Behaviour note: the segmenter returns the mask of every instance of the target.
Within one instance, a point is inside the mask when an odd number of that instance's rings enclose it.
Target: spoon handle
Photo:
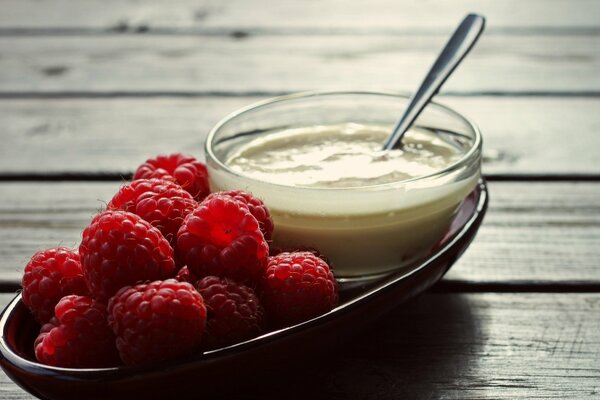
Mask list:
[[[392,133],[389,137],[384,146],[384,150],[396,148],[401,146],[401,140],[404,134],[431,99],[435,95],[446,80],[471,49],[479,37],[483,30],[485,25],[485,18],[477,14],[469,14],[463,20],[451,37],[426,76],[419,88],[412,96],[404,113],[396,125]]]

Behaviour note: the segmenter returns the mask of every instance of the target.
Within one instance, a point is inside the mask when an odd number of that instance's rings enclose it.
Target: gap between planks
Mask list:
[[[75,172],[37,173],[0,173],[0,182],[110,182],[131,180],[133,173],[129,171],[125,172]],[[485,179],[490,182],[600,182],[600,174],[548,174],[516,173],[512,174],[506,173],[501,174],[484,174]]]
[[[351,28],[347,27],[329,28],[319,28],[299,27],[295,28],[251,27],[236,29],[232,27],[212,28],[191,27],[187,28],[154,27],[143,24],[130,25],[123,24],[102,28],[70,27],[41,27],[37,28],[17,27],[0,27],[0,37],[46,37],[50,36],[61,37],[75,36],[80,37],[118,36],[122,37],[131,36],[147,36],[152,37],[161,36],[228,37],[241,40],[257,36],[398,36],[406,37],[412,35],[419,36],[434,36],[448,34],[449,30],[442,28],[399,28],[387,27]],[[487,28],[485,32],[486,36],[493,35],[542,36],[554,35],[569,36],[587,36],[600,34],[600,28],[591,26],[580,27],[576,26],[560,27],[550,25],[534,27],[524,25],[522,26],[500,27]]]
[[[144,99],[167,98],[199,99],[216,97],[223,98],[238,98],[273,97],[287,95],[296,92],[284,91],[158,91],[153,90],[143,91],[75,91],[67,90],[39,92],[35,91],[0,91],[0,100],[21,99],[41,100],[48,99],[79,99],[83,100],[104,99]],[[495,97],[504,98],[590,98],[595,99],[600,97],[600,90],[566,90],[562,91],[550,90],[541,90],[537,91],[527,90],[479,91],[474,90],[464,91],[443,91],[439,94],[447,98]],[[399,93],[410,94],[407,92],[397,92]]]

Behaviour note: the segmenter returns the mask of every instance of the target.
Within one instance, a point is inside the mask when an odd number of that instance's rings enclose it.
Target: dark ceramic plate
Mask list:
[[[317,352],[323,347],[329,348],[352,336],[358,328],[367,326],[384,313],[429,288],[444,275],[473,239],[486,211],[489,195],[484,181],[480,183],[464,202],[448,233],[430,254],[411,268],[400,271],[359,287],[341,288],[341,304],[331,312],[293,326],[271,332],[245,342],[212,351],[196,354],[168,362],[143,366],[94,369],[76,369],[49,367],[36,362],[31,349],[39,328],[17,294],[0,317],[0,363],[6,374],[25,390],[36,396],[46,399],[129,399],[139,396],[146,398],[165,398],[169,396],[201,398],[208,392],[231,386],[243,376],[247,378],[266,369],[283,368],[298,356]]]

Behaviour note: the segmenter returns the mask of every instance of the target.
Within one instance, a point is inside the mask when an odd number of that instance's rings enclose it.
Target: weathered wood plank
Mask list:
[[[0,94],[8,95],[23,92],[34,94],[71,92],[80,93],[208,93],[265,93],[320,89],[360,89],[413,90],[446,40],[446,35],[306,36],[262,36],[240,39],[231,37],[158,35],[151,38],[129,35],[125,36],[68,36],[0,37]],[[576,92],[597,93],[600,89],[600,76],[597,72],[600,58],[600,35],[486,35],[444,87],[445,92],[475,93],[488,92]]]
[[[490,182],[490,209],[474,243],[448,274],[446,279],[482,282],[556,282],[563,281],[600,282],[600,229],[600,203],[598,197],[600,185],[580,183],[520,183]]]
[[[182,98],[105,99],[0,100],[0,116],[2,123],[0,130],[0,173],[89,172],[103,172],[122,173],[133,171],[138,164],[157,154],[182,151],[203,157],[203,141],[208,131],[218,120],[234,110],[259,100],[255,97]],[[600,174],[600,152],[592,150],[600,148],[600,136],[597,131],[600,124],[600,98],[494,97],[457,97],[439,96],[438,100],[471,118],[480,126],[484,137],[484,172],[494,174],[557,174]]]
[[[323,358],[295,375],[293,365],[275,366],[268,376],[278,376],[266,385],[239,394],[240,398],[281,398],[281,393],[292,399],[319,398],[342,399],[427,399],[431,398],[472,399],[557,398],[596,399],[600,391],[600,368],[597,357],[600,352],[600,294],[533,294],[482,294],[426,294],[396,310],[347,345],[335,357]],[[0,396],[9,399],[31,399],[0,371]],[[5,304],[10,296],[2,295],[0,300]]]
[[[330,0],[312,1],[280,1],[264,0],[251,2],[239,0],[225,2],[212,0],[183,0],[164,2],[123,1],[117,0],[106,1],[94,0],[72,2],[68,0],[37,1],[33,0],[14,0],[3,2],[0,18],[0,28],[38,29],[57,28],[83,28],[104,30],[143,29],[155,29],[168,28],[191,29],[271,30],[372,31],[417,29],[450,29],[466,13],[476,11],[488,16],[490,29],[501,28],[573,27],[598,28],[600,10],[598,3],[592,0],[559,0],[552,1],[536,0],[524,2],[517,0],[462,0],[450,2],[438,0],[424,2],[414,1],[374,0],[367,3]]]
[[[536,285],[573,283],[600,284],[600,202],[600,183],[529,183],[491,182],[490,186],[491,202],[487,216],[473,244],[445,278],[447,283],[460,282],[476,288],[478,284],[490,283]],[[119,182],[99,183],[15,183],[0,183],[0,282],[19,282],[23,267],[34,251],[59,245],[74,247],[78,246],[81,232],[95,213],[109,200],[119,187]]]

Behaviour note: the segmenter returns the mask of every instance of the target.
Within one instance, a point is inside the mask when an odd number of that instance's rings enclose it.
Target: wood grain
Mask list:
[[[133,35],[117,36],[38,36],[0,37],[0,94],[7,96],[67,93],[82,94],[139,94],[276,93],[320,89],[368,89],[413,91],[446,39],[446,35],[416,35],[397,36],[379,35],[372,36],[358,35],[332,36],[306,35],[248,37],[243,39],[233,37],[157,35],[151,38]],[[600,89],[600,76],[597,72],[600,58],[600,35],[489,35],[483,37],[477,47],[442,89],[446,93],[598,93]]]
[[[518,284],[522,285],[573,284],[584,282],[588,285],[600,285],[600,216],[600,183],[531,183],[491,182],[490,186],[491,200],[489,211],[475,241],[444,279],[448,284],[459,283],[475,290],[482,284]],[[120,182],[74,183],[0,183],[0,282],[16,285],[20,280],[22,269],[32,254],[37,250],[58,246],[77,247],[82,230],[118,189]]]
[[[281,392],[289,399],[321,398],[334,399],[428,399],[432,398],[465,399],[566,398],[595,399],[600,392],[600,369],[596,357],[600,350],[600,294],[510,294],[483,293],[479,294],[426,294],[397,309],[359,336],[344,343],[342,350],[328,358],[320,357],[300,372],[292,364],[276,366],[264,373],[273,378],[266,384],[250,388],[234,388],[238,398],[281,398]],[[0,371],[0,395],[7,399],[31,399]],[[0,298],[4,305],[12,296],[3,294]]]
[[[212,97],[208,98],[60,99],[47,100],[33,99],[0,99],[0,117],[2,121],[0,155],[0,174],[78,173],[129,173],[147,158],[163,153],[183,151],[203,159],[203,144],[206,134],[217,121],[229,113],[260,99],[256,97]],[[569,98],[525,97],[461,97],[439,96],[437,101],[452,107],[475,121],[482,130],[484,139],[484,172],[490,174],[600,174],[600,152],[589,150],[600,148],[600,136],[597,131],[600,124],[600,99],[576,97]]]
[[[126,174],[147,157],[180,150],[202,158],[202,145],[209,128],[231,111],[267,96],[302,90],[327,89],[360,89],[412,91],[461,16],[474,10],[487,16],[488,25],[481,42],[444,88],[439,100],[472,118],[484,131],[484,172],[516,181],[490,182],[491,206],[474,243],[434,290],[397,309],[328,358],[318,358],[308,366],[273,366],[268,386],[259,385],[222,398],[285,398],[372,399],[427,399],[600,398],[600,247],[600,134],[600,74],[600,2],[593,0],[488,0],[370,1],[176,0],[164,3],[127,0],[4,0],[0,6],[0,291],[0,309],[13,297],[27,259],[37,250],[60,245],[77,247],[82,229],[123,182],[7,182],[18,177],[71,174]],[[0,399],[33,400],[0,371]],[[527,182],[524,177],[548,174],[567,177],[582,174],[597,181]]]
[[[372,32],[377,31],[396,31],[434,29],[451,29],[464,14],[475,11],[487,16],[490,31],[496,29],[567,28],[580,28],[597,29],[600,10],[597,2],[590,0],[530,0],[525,2],[517,0],[460,0],[449,2],[443,0],[417,1],[372,0],[367,3],[330,0],[310,1],[283,1],[263,0],[251,1],[237,0],[224,2],[216,0],[181,0],[165,2],[148,2],[132,0],[91,0],[74,2],[67,0],[38,1],[34,0],[3,1],[0,23],[0,29],[49,29],[82,28],[111,31],[148,31],[164,29],[195,30],[209,29],[218,30],[246,30],[263,32],[299,30],[329,32],[343,30]]]

